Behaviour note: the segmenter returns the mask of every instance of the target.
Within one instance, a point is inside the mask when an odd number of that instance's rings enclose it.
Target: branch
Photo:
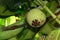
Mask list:
[[[5,27],[4,26],[3,31],[12,30],[23,27],[26,25],[24,24],[20,25],[14,25],[10,27]]]

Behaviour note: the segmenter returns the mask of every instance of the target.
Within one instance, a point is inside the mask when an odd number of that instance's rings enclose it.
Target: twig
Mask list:
[[[10,27],[5,27],[4,26],[3,31],[12,30],[23,27],[26,25],[24,24],[20,25],[14,25]]]

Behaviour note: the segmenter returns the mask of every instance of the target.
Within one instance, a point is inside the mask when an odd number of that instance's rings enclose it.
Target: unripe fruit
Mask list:
[[[38,27],[42,26],[45,22],[46,21],[46,17],[43,12],[39,9],[36,8],[31,10],[26,14],[26,19],[28,24],[33,27]]]

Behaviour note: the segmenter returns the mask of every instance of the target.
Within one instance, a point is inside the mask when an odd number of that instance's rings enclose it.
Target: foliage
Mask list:
[[[60,29],[52,31],[46,39],[47,40],[60,40],[59,36],[60,38]]]
[[[42,40],[43,38],[44,40],[50,40],[50,38],[53,38],[51,40],[59,40],[59,37],[60,35],[59,34],[60,34],[60,31],[59,28],[60,28],[60,20],[57,17],[58,14],[60,15],[59,13],[56,13],[56,10],[60,8],[57,8],[57,5],[59,5],[59,1],[56,1],[56,0],[31,0],[31,1],[30,0],[25,0],[24,2],[23,0],[20,1],[20,0],[13,0],[13,2],[11,0],[0,0],[1,5],[0,5],[0,40]],[[25,17],[27,12],[29,12],[29,10],[33,9],[33,8],[39,8],[46,15],[46,21],[45,24],[43,24],[41,27],[37,27],[37,28],[32,27],[26,22],[26,19]],[[15,18],[18,17],[18,19]],[[42,37],[43,35],[44,37]],[[50,37],[51,35],[52,37]],[[55,30],[53,31],[53,30]],[[12,2],[12,3],[11,2]],[[30,2],[30,3],[29,2]],[[36,34],[37,34],[37,35]],[[36,35],[36,36],[35,35]],[[53,35],[53,36],[52,35]]]

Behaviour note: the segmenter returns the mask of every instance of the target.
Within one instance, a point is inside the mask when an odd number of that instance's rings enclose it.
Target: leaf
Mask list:
[[[9,39],[7,40],[17,40],[17,38],[15,37],[13,37]]]
[[[0,32],[1,36],[0,34],[0,39],[7,39],[17,35],[20,31],[21,32],[24,27],[20,27],[22,28],[18,28],[13,30],[9,30],[3,31],[2,27],[1,29]],[[19,26],[23,24],[24,24],[25,20],[24,22],[24,18],[21,18],[23,19],[13,24],[8,26],[9,27],[11,27],[15,25],[19,25]]]
[[[0,18],[0,25],[3,25],[2,28],[4,25],[4,20],[5,19]]]
[[[25,28],[24,26],[24,29],[17,35],[17,39],[20,40],[30,40],[34,38],[31,38],[35,35],[35,31],[34,33],[30,28],[27,27],[27,24]]]
[[[12,37],[17,35],[17,34],[23,30],[23,26],[22,28],[19,28],[14,30],[4,31],[0,31],[0,39],[8,39]]]
[[[10,25],[16,22],[16,20],[15,16],[11,16],[6,19],[7,21],[7,25]]]
[[[60,27],[60,26],[56,26],[56,22],[53,18],[49,17],[51,18],[47,17],[49,18],[47,19],[45,24],[41,27],[39,33],[42,34],[48,34],[52,31],[56,29],[59,29]],[[58,23],[58,25],[59,25],[59,24]]]
[[[8,10],[5,11],[6,7],[5,6],[0,5],[0,16],[4,17],[4,16],[14,15],[14,12],[12,12]],[[4,12],[5,11],[5,12]]]
[[[54,14],[57,8],[57,4],[56,1],[53,1],[47,4],[47,5]]]
[[[46,39],[47,40],[60,40],[60,29],[59,29],[52,31]]]
[[[55,29],[54,25],[50,22],[56,23],[51,20],[45,24],[40,30],[39,33],[42,34],[48,34],[53,30]]]
[[[47,34],[48,34],[53,30],[58,29],[53,25],[57,22],[55,21],[53,21],[55,20],[51,18],[53,17],[47,19],[47,22],[46,20],[47,24],[46,22],[45,25],[40,29],[40,33]],[[57,3],[54,1],[50,2],[48,2],[47,5],[52,12],[55,13],[55,12],[57,8],[56,9]],[[44,12],[46,15],[48,17],[51,15],[44,10],[46,12]],[[48,19],[49,19],[49,20],[48,21]]]
[[[45,5],[55,14],[55,12],[57,9],[57,2],[56,1],[53,1],[49,2]],[[45,12],[47,11],[43,9],[43,11],[46,15],[47,17],[51,15],[47,12]]]

